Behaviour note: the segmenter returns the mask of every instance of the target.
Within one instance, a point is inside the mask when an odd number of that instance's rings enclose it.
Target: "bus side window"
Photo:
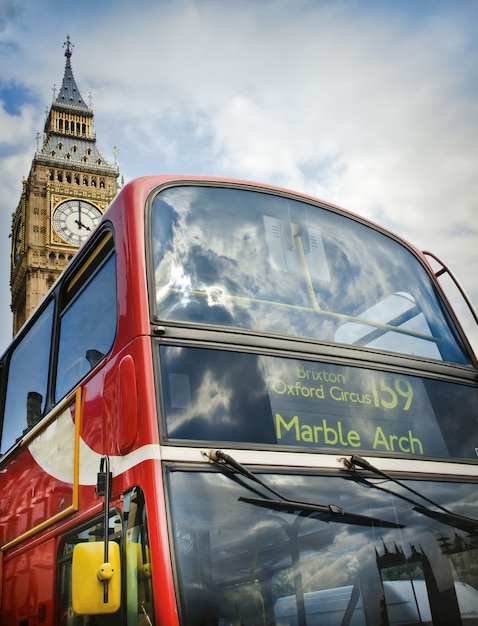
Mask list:
[[[1,452],[6,452],[20,437],[37,423],[45,412],[47,397],[47,389],[54,304],[52,300],[15,347],[9,359],[6,386],[6,394],[1,443]]]
[[[112,346],[116,332],[117,311],[116,296],[116,262],[111,233],[85,262],[66,285],[66,290],[62,297],[62,309],[60,313],[60,330],[55,397],[57,403],[105,356]]]

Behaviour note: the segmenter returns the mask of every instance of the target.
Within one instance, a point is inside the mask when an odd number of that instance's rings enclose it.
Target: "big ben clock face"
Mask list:
[[[80,246],[83,242],[92,232],[100,220],[102,215],[99,209],[88,202],[81,200],[72,199],[62,203],[54,209],[53,218],[53,226],[57,234],[65,241],[76,246]]]

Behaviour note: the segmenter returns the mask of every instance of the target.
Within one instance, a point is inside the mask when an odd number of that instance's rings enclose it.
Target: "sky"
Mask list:
[[[46,112],[51,106],[54,87],[61,86],[65,63],[63,44],[68,34],[74,47],[71,61],[77,86],[86,102],[91,93],[98,149],[111,164],[117,159],[124,181],[146,174],[177,173],[226,176],[263,182],[303,192],[344,207],[396,232],[422,250],[431,250],[452,269],[476,307],[478,303],[478,2],[474,0],[189,0],[87,0],[69,5],[59,0],[0,0],[0,354],[11,340],[12,322],[9,285],[11,220],[20,198],[23,178],[28,175],[36,147],[36,134],[42,135]],[[478,350],[477,328],[471,330],[472,343]]]

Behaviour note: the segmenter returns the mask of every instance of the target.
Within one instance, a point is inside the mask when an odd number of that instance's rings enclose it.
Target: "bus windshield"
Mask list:
[[[341,212],[285,196],[239,188],[184,185],[164,189],[154,198],[152,209],[152,235],[156,320],[225,326],[272,334],[278,334],[373,348],[462,364],[469,364],[469,359],[431,282],[429,275],[414,254],[392,237]]]
[[[475,624],[478,617],[478,579],[476,567],[469,567],[478,557],[478,543],[476,531],[470,533],[428,517],[392,492],[386,494],[353,481],[348,477],[302,473],[259,473],[261,480],[294,501],[290,507],[279,508],[257,483],[236,474],[210,471],[182,471],[172,468],[168,474],[171,527],[177,561],[182,618],[184,626],[197,626],[201,624],[290,626],[406,624]],[[457,513],[477,516],[475,484],[413,481],[413,487]],[[344,515],[329,516],[292,505],[300,500],[314,505],[330,504],[334,510],[344,508]]]

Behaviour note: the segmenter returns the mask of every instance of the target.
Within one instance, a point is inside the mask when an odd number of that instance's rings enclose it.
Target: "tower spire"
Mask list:
[[[67,34],[66,40],[63,45],[64,49],[66,47],[65,53],[65,57],[70,58],[72,55],[72,50],[75,46],[71,43],[69,34]]]
[[[89,108],[82,98],[73,75],[71,63],[71,58],[74,46],[71,42],[69,34],[68,34],[64,43],[63,46],[65,50],[64,54],[66,58],[65,68],[62,85],[55,99],[58,104],[83,109],[87,109]]]

